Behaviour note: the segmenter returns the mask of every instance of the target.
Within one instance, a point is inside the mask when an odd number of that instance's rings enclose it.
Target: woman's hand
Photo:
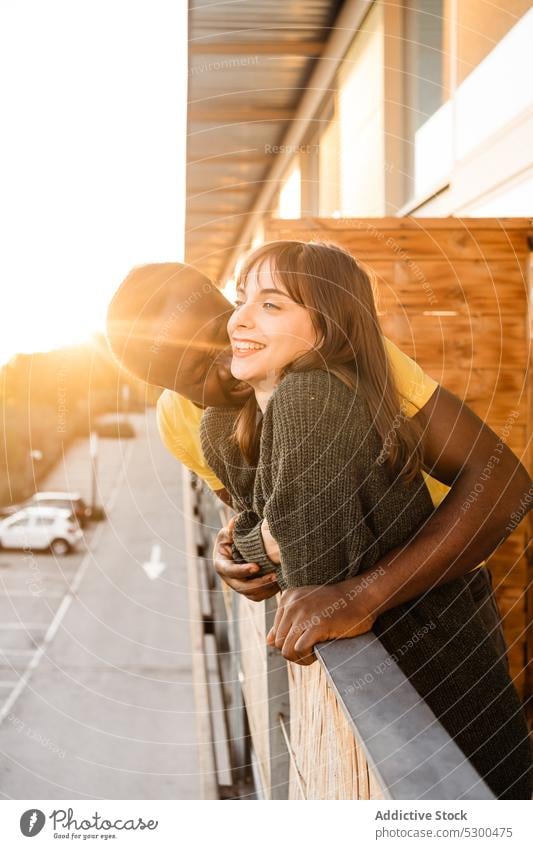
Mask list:
[[[312,586],[290,589],[283,592],[272,628],[267,636],[267,644],[279,648],[286,660],[308,666],[316,660],[313,649],[316,644],[327,640],[353,637],[369,632],[373,626],[376,617],[371,608],[371,596],[366,585],[361,584],[363,578],[355,578],[332,585]]]
[[[229,521],[228,525],[220,530],[215,541],[213,553],[213,560],[215,569],[220,578],[233,590],[243,595],[251,601],[261,601],[271,597],[280,591],[274,572],[257,578],[253,577],[256,572],[260,570],[260,565],[251,563],[243,564],[234,562],[232,558],[233,528],[236,517],[232,517]]]
[[[270,532],[267,520],[263,519],[261,526],[261,533],[263,540],[265,550],[269,558],[275,563],[280,565],[280,553],[279,546],[277,542]]]

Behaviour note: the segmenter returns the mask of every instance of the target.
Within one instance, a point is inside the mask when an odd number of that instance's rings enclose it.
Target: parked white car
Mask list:
[[[29,550],[50,550],[57,556],[64,556],[77,546],[83,537],[83,533],[71,511],[54,507],[36,506],[22,509],[0,522],[0,545],[5,548],[9,548]]]
[[[65,509],[73,513],[78,520],[81,528],[85,527],[90,517],[91,511],[81,496],[78,492],[59,492],[39,491],[33,495],[29,501],[24,506],[32,507],[35,506],[52,507]]]

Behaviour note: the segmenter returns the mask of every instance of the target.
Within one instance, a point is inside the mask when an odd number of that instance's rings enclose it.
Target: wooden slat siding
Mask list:
[[[429,368],[446,368],[450,366],[470,369],[482,362],[495,368],[499,365],[524,371],[525,331],[523,317],[505,315],[499,316],[435,316],[404,312],[382,316],[381,323],[384,333],[407,353]]]
[[[472,260],[457,260],[450,258],[445,261],[436,259],[416,261],[413,265],[399,261],[395,262],[375,260],[369,268],[379,289],[378,309],[386,311],[403,307],[422,312],[426,310],[455,310],[467,316],[476,315],[516,315],[518,306],[527,304],[527,291],[525,275],[519,257],[515,260],[493,260],[490,264]]]
[[[475,260],[483,262],[495,259],[508,259],[523,252],[524,231],[514,230],[506,232],[495,230],[432,230],[425,228],[418,231],[378,231],[374,234],[365,230],[354,231],[317,229],[308,231],[308,238],[314,240],[322,240],[338,242],[341,238],[343,246],[355,255],[364,258],[366,262],[372,260],[388,260],[393,261],[403,259],[407,256],[421,260],[445,260],[451,255],[457,260]],[[303,231],[295,231],[285,227],[276,231],[275,239],[300,238]]]
[[[523,536],[520,528],[516,528],[491,557],[491,569],[494,583],[499,585],[497,590],[501,594],[505,593],[507,587],[511,588],[511,580],[514,586],[522,587],[526,586],[527,576],[527,566],[524,554]]]
[[[321,229],[330,231],[359,230],[365,229],[371,231],[395,231],[402,232],[408,230],[418,231],[431,229],[436,230],[501,230],[506,232],[516,230],[522,231],[532,228],[532,219],[528,217],[498,218],[463,218],[452,216],[441,218],[410,217],[400,218],[392,216],[377,218],[324,218],[308,216],[304,218],[292,219],[269,219],[266,223],[266,239],[270,241],[279,238],[278,233],[283,230],[290,230],[295,232],[294,238],[307,238],[307,236],[295,235],[299,231],[306,232],[313,229]]]
[[[269,738],[268,701],[266,663],[266,647],[264,629],[261,625],[261,618],[263,614],[263,605],[252,602],[241,596],[238,605],[239,617],[240,658],[243,675],[242,686],[249,724],[262,782],[266,793],[270,787]]]
[[[320,664],[316,663],[310,667],[302,667],[292,664],[288,665],[291,715],[299,720],[291,724],[291,746],[307,799],[329,800],[334,799],[383,799],[383,792],[368,766],[365,756],[354,735],[327,682]],[[302,795],[293,765],[291,772],[289,799],[301,799]]]
[[[417,360],[428,374],[463,400],[500,435],[507,428],[505,442],[532,472],[533,396],[531,369],[527,369],[533,335],[532,280],[528,240],[533,234],[531,218],[501,219],[444,218],[438,219],[389,217],[380,219],[325,219],[269,220],[264,239],[330,240],[346,248],[372,272],[383,331],[407,354]],[[526,675],[527,659],[533,658],[533,632],[526,638],[526,626],[533,613],[533,554],[528,565],[525,551],[533,530],[533,519],[522,523],[489,560],[504,624],[511,669],[521,696],[533,694],[533,669]],[[458,314],[442,316],[424,314],[440,310],[452,311]]]

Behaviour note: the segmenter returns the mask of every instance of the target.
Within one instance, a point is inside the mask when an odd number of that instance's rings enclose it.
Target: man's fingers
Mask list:
[[[314,653],[314,646],[324,639],[313,627],[300,634],[292,647],[293,661],[302,665],[309,665],[317,659]]]
[[[280,634],[279,629],[276,635],[276,645],[280,650],[283,656],[286,660],[291,661],[294,659],[294,645],[299,638],[300,632],[291,627],[290,627],[282,641],[280,638]]]
[[[281,648],[294,621],[295,609],[293,605],[299,598],[301,591],[298,589],[291,589],[285,591],[282,596],[275,615],[273,625],[267,636],[267,642],[271,645]]]
[[[263,601],[276,595],[279,590],[278,584],[273,584],[272,586],[268,586],[261,590],[256,591],[252,593],[243,593],[249,600],[257,602]]]
[[[244,580],[257,573],[260,569],[259,565],[250,563],[246,564],[236,563],[230,558],[222,558],[217,556],[214,560],[215,569],[220,577],[225,580]],[[270,576],[263,576],[270,578]]]
[[[294,625],[291,619],[290,613],[285,609],[279,619],[278,625],[275,629],[273,643],[278,649],[282,650],[289,633],[292,629],[296,635],[299,635],[297,626]]]
[[[233,579],[228,579],[227,584],[234,590],[239,593],[247,595],[254,593],[259,590],[275,588],[273,594],[278,591],[277,582],[270,575],[257,578],[246,578],[245,580]]]
[[[215,549],[224,545],[228,545],[231,547],[233,540],[233,530],[235,521],[235,517],[231,517],[227,525],[223,527],[218,531],[217,536],[215,542]]]
[[[282,594],[280,602],[275,613],[274,621],[272,626],[266,637],[266,640],[269,645],[275,645],[275,640],[277,631],[283,618],[284,612],[284,597]]]
[[[309,665],[316,660],[313,649],[314,642],[313,638],[304,640],[303,637],[307,632],[303,632],[297,626],[290,629],[281,649],[281,653],[286,660],[292,662],[302,665]]]

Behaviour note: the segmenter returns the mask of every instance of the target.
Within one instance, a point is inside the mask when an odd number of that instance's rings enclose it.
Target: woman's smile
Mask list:
[[[253,340],[243,339],[237,339],[233,336],[232,341],[232,350],[235,357],[241,358],[253,355],[265,349],[266,345]]]

